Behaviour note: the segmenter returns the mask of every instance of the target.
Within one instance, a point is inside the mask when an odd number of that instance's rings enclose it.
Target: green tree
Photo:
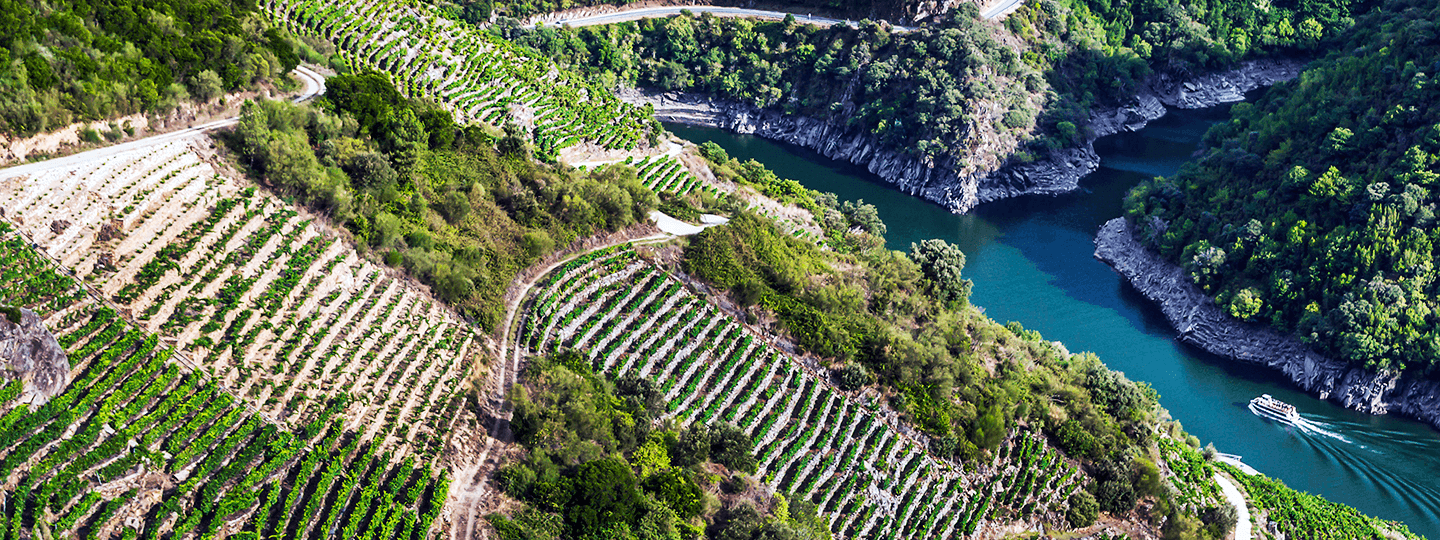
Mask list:
[[[565,513],[567,526],[576,536],[589,532],[605,530],[618,525],[628,526],[635,523],[643,506],[643,500],[637,488],[638,483],[629,465],[619,458],[604,458],[585,463],[577,469],[573,484],[574,488],[569,505]]]
[[[1228,307],[1228,311],[1231,316],[1245,321],[1253,320],[1255,316],[1259,314],[1263,306],[1263,300],[1260,292],[1252,288],[1245,288],[1234,295]]]
[[[1084,490],[1077,490],[1069,499],[1069,504],[1065,516],[1070,525],[1075,528],[1081,528],[1090,526],[1095,522],[1098,516],[1099,508],[1094,496]]]
[[[1115,478],[1101,482],[1098,486],[1096,497],[1099,508],[1112,514],[1122,514],[1130,511],[1136,503],[1136,494],[1130,481],[1125,478]]]
[[[929,239],[916,244],[912,243],[910,258],[919,265],[930,284],[932,290],[937,298],[943,302],[955,304],[963,304],[967,302],[973,282],[962,277],[962,271],[966,262],[965,256],[959,247],[940,239]]]
[[[701,514],[705,507],[704,493],[701,489],[690,477],[686,470],[678,468],[669,468],[650,477],[643,483],[646,491],[652,493],[683,519],[689,519]]]
[[[191,93],[202,101],[207,102],[211,102],[224,94],[223,82],[219,75],[213,70],[202,70],[191,80]]]

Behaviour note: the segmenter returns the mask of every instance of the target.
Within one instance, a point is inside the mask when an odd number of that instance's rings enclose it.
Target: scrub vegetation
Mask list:
[[[245,106],[240,125],[229,140],[241,159],[268,186],[327,215],[331,221],[348,229],[361,249],[374,251],[388,264],[402,268],[432,287],[439,297],[491,330],[502,316],[500,297],[518,272],[558,248],[598,232],[619,230],[641,221],[659,203],[656,194],[639,180],[633,167],[618,167],[587,173],[537,162],[523,133],[490,131],[475,125],[457,126],[447,111],[425,100],[405,100],[383,75],[372,71],[330,78],[319,107],[266,100]]]
[[[1027,154],[1079,144],[1086,135],[1081,131],[1093,107],[1126,104],[1150,73],[1164,70],[1181,76],[1230,67],[1243,59],[1311,51],[1326,37],[1350,26],[1352,2],[1205,2],[1042,0],[1028,3],[999,23],[980,22],[975,4],[965,3],[915,32],[901,32],[869,21],[823,28],[793,22],[762,22],[700,14],[575,29],[549,27],[512,31],[515,41],[603,80],[606,85],[625,84],[661,89],[700,92],[782,112],[821,118],[854,130],[872,133],[886,146],[930,160],[949,160],[964,168],[978,150],[1001,140],[1003,151],[1028,160]]]
[[[0,135],[27,136],[60,128],[73,122],[102,120],[135,113],[165,113],[190,100],[210,101],[230,92],[276,83],[301,61],[293,41],[285,38],[250,2],[156,0],[122,0],[41,2],[0,0]],[[124,136],[117,127],[115,137]]]

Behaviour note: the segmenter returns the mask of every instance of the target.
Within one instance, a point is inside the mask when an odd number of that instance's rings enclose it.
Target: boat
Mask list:
[[[1300,420],[1298,412],[1294,406],[1274,398],[1267,393],[1252,399],[1248,408],[1256,415],[1289,424],[1294,425]]]

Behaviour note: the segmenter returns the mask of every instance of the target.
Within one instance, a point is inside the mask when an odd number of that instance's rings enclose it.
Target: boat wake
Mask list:
[[[1342,435],[1326,428],[1334,427],[1329,424],[1318,422],[1302,417],[1296,420],[1296,426],[1306,432],[1333,438],[1342,442],[1351,443],[1352,441]]]
[[[1311,420],[1297,414],[1290,417],[1278,416],[1274,414],[1268,414],[1260,409],[1253,402],[1248,405],[1248,409],[1257,416],[1295,427],[1304,433],[1329,437],[1347,443],[1353,442],[1346,437],[1327,428],[1334,427],[1327,424]]]

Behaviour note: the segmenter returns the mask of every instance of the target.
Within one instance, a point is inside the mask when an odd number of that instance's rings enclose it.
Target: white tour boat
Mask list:
[[[1249,408],[1256,415],[1293,425],[1300,421],[1299,414],[1294,406],[1274,398],[1267,393],[1250,401]]]

